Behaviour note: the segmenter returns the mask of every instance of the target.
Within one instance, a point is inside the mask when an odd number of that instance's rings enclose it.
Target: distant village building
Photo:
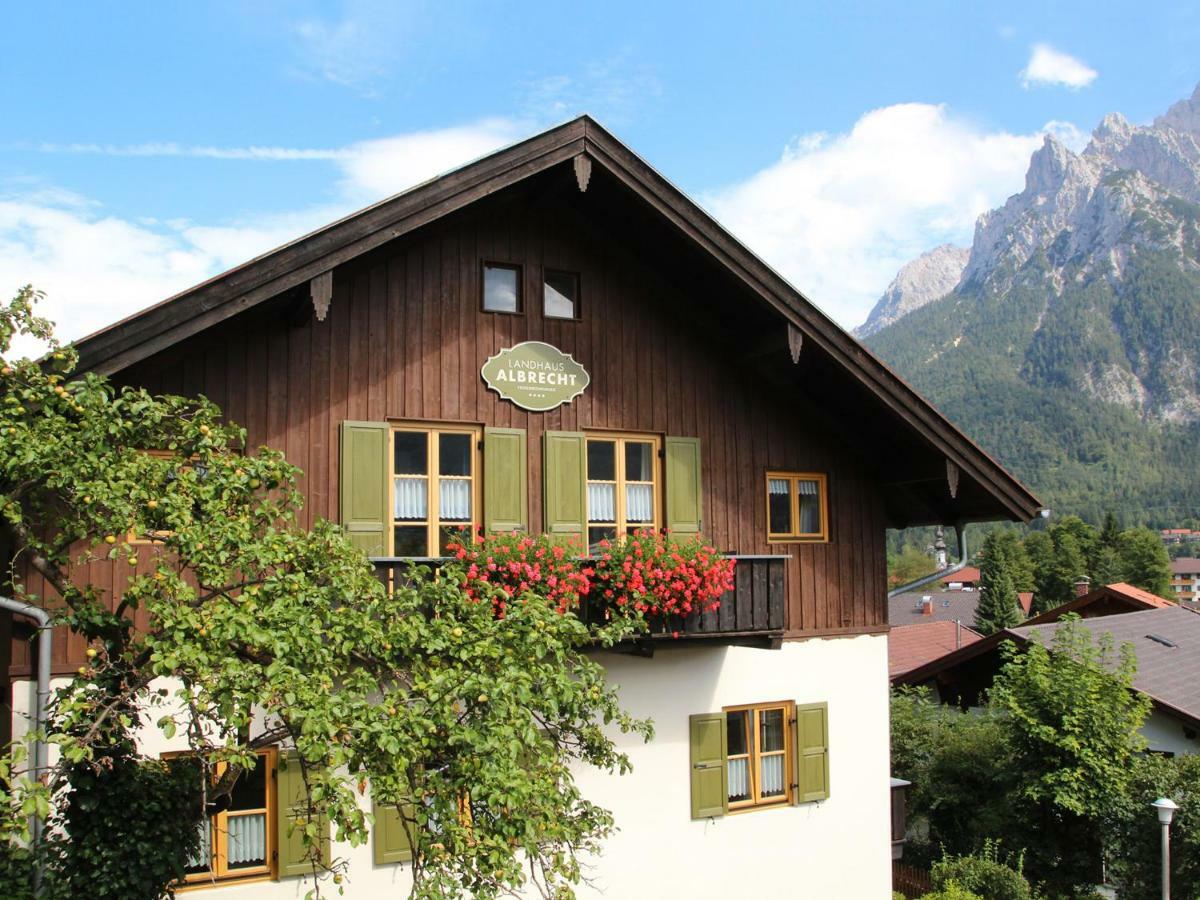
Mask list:
[[[1169,545],[1174,544],[1189,543],[1200,542],[1200,530],[1194,530],[1186,528],[1172,528],[1170,529],[1162,529],[1159,534],[1164,543]]]
[[[275,447],[305,471],[302,525],[318,515],[338,523],[381,571],[444,553],[447,531],[548,533],[594,543],[644,528],[702,535],[736,560],[736,585],[718,608],[610,652],[596,651],[627,710],[655,721],[655,740],[618,739],[633,774],[578,773],[583,796],[613,811],[617,831],[585,866],[584,897],[728,896],[887,897],[891,886],[886,529],[969,521],[1031,520],[1040,502],[927,402],[619,140],[583,116],[331,224],[78,342],[82,369],[157,392],[205,394],[248,430],[248,445]],[[267,749],[239,807],[221,812],[188,876],[196,893],[259,900],[297,897],[306,868],[290,828],[300,783],[286,744]],[[412,887],[405,831],[380,815],[365,847],[332,840],[332,854],[348,861],[350,897],[403,896]],[[32,695],[31,650],[19,628],[0,668],[12,697],[14,731],[23,730]],[[69,674],[84,662],[84,641],[65,633],[53,644],[55,673]],[[147,730],[143,745],[154,754],[187,749],[184,741]],[[124,579],[107,561],[91,563],[90,577],[122,593]],[[155,565],[147,552],[135,573]]]
[[[1141,731],[1152,751],[1174,755],[1200,751],[1200,613],[1126,584],[1120,583],[1103,586],[1057,608],[1034,617],[1023,624],[968,643],[941,656],[891,676],[894,685],[928,685],[941,701],[967,708],[978,706],[1002,665],[1001,644],[1010,640],[1022,648],[1035,635],[1049,647],[1054,632],[1065,615],[1073,613],[1082,617],[1082,624],[1093,636],[1110,635],[1116,648],[1127,642],[1132,644],[1139,664],[1133,687],[1149,696],[1154,706]]]
[[[1195,602],[1200,600],[1200,558],[1190,557],[1182,557],[1171,561],[1171,590],[1175,599],[1179,601]]]
[[[943,580],[943,590],[929,591],[916,590],[889,598],[889,623],[892,627],[889,637],[889,677],[893,678],[942,656],[946,653],[978,640],[980,636],[972,629],[981,595],[978,586],[980,576],[978,568],[967,566]],[[1018,592],[1018,601],[1023,617],[1030,614],[1033,598],[1033,592]]]

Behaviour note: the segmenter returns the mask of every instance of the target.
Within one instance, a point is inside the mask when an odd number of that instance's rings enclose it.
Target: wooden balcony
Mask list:
[[[786,597],[785,567],[788,557],[781,555],[731,555],[736,560],[734,589],[722,596],[719,607],[714,611],[652,620],[650,632],[632,640],[622,649],[648,655],[664,644],[724,644],[776,648],[780,647],[785,625]],[[445,561],[439,558],[372,557],[378,575],[385,584],[390,583],[412,563],[437,567]],[[602,621],[605,612],[602,597],[591,596],[578,613],[585,622]]]

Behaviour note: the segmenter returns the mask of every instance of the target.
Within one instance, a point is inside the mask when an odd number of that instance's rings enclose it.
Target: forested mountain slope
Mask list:
[[[1200,88],[1148,127],[1133,127],[1118,115],[1107,116],[1083,154],[1075,154],[1050,137],[1032,159],[1024,191],[979,219],[970,257],[956,286],[947,295],[913,309],[868,338],[866,343],[1057,510],[1097,521],[1105,509],[1117,510],[1125,520],[1167,524],[1200,514]]]

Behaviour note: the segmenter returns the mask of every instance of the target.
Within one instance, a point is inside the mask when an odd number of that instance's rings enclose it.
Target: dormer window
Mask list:
[[[521,271],[518,265],[488,262],[483,265],[483,291],[482,306],[484,311],[501,313],[520,314],[523,310],[521,291]]]
[[[547,270],[544,279],[543,311],[546,318],[579,319],[579,276],[575,273],[561,271]]]

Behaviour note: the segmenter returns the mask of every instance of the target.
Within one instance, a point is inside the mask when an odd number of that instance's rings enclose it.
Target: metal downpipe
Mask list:
[[[965,524],[957,522],[954,526],[958,540],[958,562],[951,566],[894,588],[886,594],[889,600],[898,595],[932,582],[942,580],[948,576],[965,568],[968,562],[968,551]]]
[[[31,604],[0,596],[0,608],[32,619],[38,624],[38,639],[36,685],[36,697],[33,715],[32,727],[34,732],[41,731],[46,726],[49,700],[52,654],[52,631],[51,618],[45,610]],[[32,774],[35,780],[42,778],[48,769],[49,746],[42,737],[37,737],[34,742]],[[33,848],[38,848],[41,843],[44,826],[42,819],[35,814],[32,818],[31,829]],[[41,865],[40,860],[35,873],[35,893],[40,887]]]

